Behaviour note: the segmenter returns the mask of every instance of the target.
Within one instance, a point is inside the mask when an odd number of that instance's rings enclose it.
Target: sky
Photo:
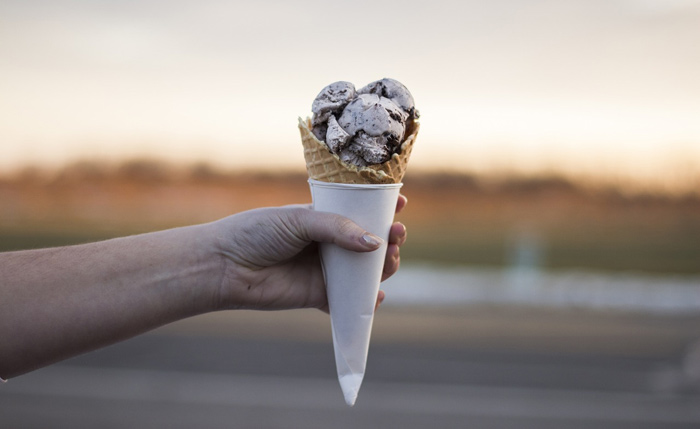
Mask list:
[[[345,79],[359,87],[383,77],[397,78],[411,90],[421,113],[421,131],[410,162],[413,169],[477,172],[555,173],[667,189],[700,185],[700,0],[553,0],[359,1],[347,2],[263,0],[257,1],[79,0],[0,0],[0,173],[30,165],[54,167],[78,160],[116,161],[138,157],[159,158],[174,162],[208,162],[228,169],[259,168],[304,169],[296,118],[309,115],[312,100],[326,84]]]

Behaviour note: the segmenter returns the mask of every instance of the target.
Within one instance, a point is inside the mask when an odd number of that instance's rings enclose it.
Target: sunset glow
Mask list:
[[[396,12],[389,2],[357,2],[354,14],[371,7],[375,16],[391,17],[382,25],[354,22],[341,3],[264,1],[255,3],[206,1],[173,4],[162,0],[112,2],[27,0],[20,2],[0,2],[0,173],[31,165],[55,167],[80,159],[111,160],[147,157],[179,162],[204,161],[227,168],[248,167],[302,169],[303,159],[296,126],[296,117],[309,115],[311,101],[323,86],[337,80],[348,80],[360,86],[381,77],[395,77],[411,89],[422,115],[421,133],[411,162],[412,168],[481,172],[556,173],[585,178],[631,182],[654,188],[693,189],[700,181],[700,57],[696,54],[700,33],[700,1],[676,0],[483,2],[471,1],[408,2]]]

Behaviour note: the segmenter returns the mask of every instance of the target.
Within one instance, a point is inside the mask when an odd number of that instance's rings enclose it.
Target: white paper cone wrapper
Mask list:
[[[366,253],[349,251],[332,244],[321,243],[320,248],[329,304],[337,372],[346,402],[352,406],[355,401],[364,376],[376,301],[382,274],[390,228],[393,220],[401,184],[368,185],[327,183],[309,179],[314,210],[340,214],[352,220],[366,230],[382,238],[384,242],[378,250]]]

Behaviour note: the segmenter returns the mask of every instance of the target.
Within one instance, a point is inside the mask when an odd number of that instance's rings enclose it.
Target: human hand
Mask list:
[[[242,308],[269,310],[297,308],[318,308],[328,312],[325,284],[318,251],[318,242],[329,242],[352,251],[365,252],[376,250],[381,244],[380,240],[346,218],[335,214],[313,211],[308,204],[284,207],[256,209],[234,215],[212,224],[216,231],[218,252],[222,255],[222,275],[217,294],[217,307],[221,309]],[[391,226],[383,272],[382,281],[388,278],[398,270],[400,262],[400,246],[406,241],[406,230],[403,224],[396,222]],[[400,194],[396,209],[397,213],[405,207],[407,199]],[[377,306],[384,300],[384,291],[379,291]]]

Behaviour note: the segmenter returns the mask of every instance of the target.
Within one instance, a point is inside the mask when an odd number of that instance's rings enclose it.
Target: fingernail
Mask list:
[[[378,237],[370,233],[365,233],[362,237],[363,242],[367,245],[371,247],[376,247],[380,246],[382,242],[381,238]]]

